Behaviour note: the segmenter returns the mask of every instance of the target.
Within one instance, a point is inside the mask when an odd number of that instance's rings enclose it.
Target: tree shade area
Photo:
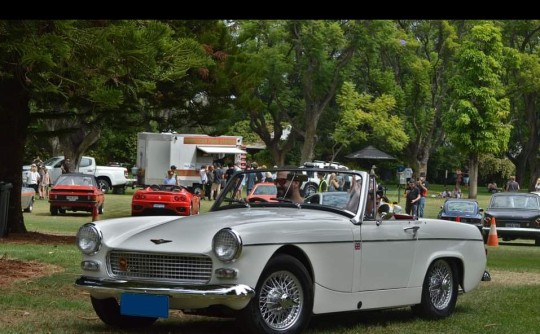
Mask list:
[[[540,172],[539,161],[538,98],[540,90],[540,64],[538,53],[540,20],[139,20],[0,20],[0,154],[7,158],[0,166],[0,181],[13,183],[13,194],[21,188],[21,166],[37,156],[65,155],[76,161],[84,154],[92,154],[103,164],[112,161],[136,163],[136,133],[171,131],[212,135],[242,135],[246,143],[257,143],[265,149],[251,154],[250,159],[269,166],[298,165],[310,160],[345,161],[355,168],[359,163],[345,156],[372,144],[397,159],[381,162],[387,170],[406,166],[434,181],[452,179],[458,169],[468,172],[473,198],[477,187],[492,181],[503,184],[510,175],[515,175],[522,188],[532,190]],[[25,232],[19,196],[10,196],[8,208],[8,231]]]

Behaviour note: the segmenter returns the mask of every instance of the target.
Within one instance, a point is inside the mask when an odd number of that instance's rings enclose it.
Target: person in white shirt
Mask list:
[[[40,176],[38,172],[37,173],[37,168],[36,164],[32,164],[31,166],[31,170],[28,174],[27,179],[27,186],[33,188],[37,195],[39,192],[38,185],[40,178]]]

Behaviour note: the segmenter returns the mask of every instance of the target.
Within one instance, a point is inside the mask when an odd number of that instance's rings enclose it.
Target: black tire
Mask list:
[[[536,238],[535,239],[535,246],[540,246],[540,238],[538,237]]]
[[[58,208],[58,212],[61,214],[65,214],[66,213],[66,209]]]
[[[303,264],[295,258],[289,255],[279,255],[269,261],[262,273],[257,285],[255,295],[244,309],[239,312],[238,325],[247,333],[285,333],[289,334],[300,333],[308,326],[312,314],[314,295],[312,279]]]
[[[438,319],[447,317],[454,311],[457,300],[458,290],[458,284],[457,271],[454,265],[443,259],[439,259],[430,264],[423,283],[421,304],[414,305],[412,308],[413,312],[422,317],[430,319]]]
[[[31,213],[33,210],[34,199],[32,198],[30,201],[29,206],[28,204],[27,208],[24,209],[25,212]]]
[[[104,204],[101,204],[98,208],[98,214],[103,214],[104,212]]]
[[[98,188],[102,190],[105,193],[107,193],[111,187],[110,183],[105,179],[103,178],[98,178],[97,180]]]
[[[58,208],[51,205],[50,207],[50,211],[51,215],[55,216],[58,215]]]
[[[304,197],[306,197],[312,194],[317,192],[318,190],[318,185],[314,183],[307,183],[304,188],[303,191],[304,193]]]
[[[102,299],[91,297],[92,306],[98,316],[105,324],[116,327],[127,329],[147,327],[153,324],[158,319],[153,317],[148,317],[128,316],[120,314],[120,307],[116,299],[112,298]]]

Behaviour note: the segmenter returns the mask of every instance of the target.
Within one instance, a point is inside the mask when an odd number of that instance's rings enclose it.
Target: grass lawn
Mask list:
[[[455,314],[445,320],[431,321],[415,318],[408,308],[383,311],[371,311],[314,317],[307,333],[488,333],[539,333],[540,314],[537,310],[540,297],[540,247],[535,247],[532,241],[519,240],[511,243],[501,242],[499,247],[488,247],[488,268],[493,277],[491,282],[482,282],[476,290],[459,296]],[[73,283],[79,274],[80,253],[74,244],[14,243],[0,240],[0,258],[17,259],[48,264],[47,275],[37,278],[21,280],[5,285],[0,285],[0,333],[126,333],[105,326],[94,313],[87,294],[74,288]],[[228,319],[187,316],[174,310],[168,319],[160,319],[153,327],[134,332],[151,333],[237,333],[234,323]],[[91,221],[91,216],[84,213],[50,216],[47,200],[36,200],[33,213],[24,213],[27,231],[67,235],[74,235],[80,225]],[[99,219],[129,216],[133,190],[129,189],[125,195],[106,194],[105,213]],[[428,197],[426,203],[426,217],[435,218],[444,199]],[[484,209],[490,196],[481,189],[478,201]],[[390,186],[387,193],[391,200],[397,200],[398,188]],[[206,213],[213,202],[202,200],[202,211]],[[430,195],[439,193],[443,187],[435,185],[430,188]],[[404,198],[400,197],[400,203],[404,208]]]

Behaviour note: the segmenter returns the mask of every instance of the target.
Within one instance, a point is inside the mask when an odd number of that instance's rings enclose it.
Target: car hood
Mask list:
[[[205,253],[211,251],[211,241],[216,232],[227,227],[234,229],[241,237],[244,245],[258,243],[298,241],[305,237],[307,230],[312,231],[309,241],[352,240],[352,230],[353,226],[348,217],[317,210],[311,210],[287,208],[274,209],[270,210],[262,208],[249,209],[234,209],[211,212],[195,216],[152,216],[120,218],[95,222],[103,236],[103,242],[108,248],[146,250],[170,252],[186,252]]]

